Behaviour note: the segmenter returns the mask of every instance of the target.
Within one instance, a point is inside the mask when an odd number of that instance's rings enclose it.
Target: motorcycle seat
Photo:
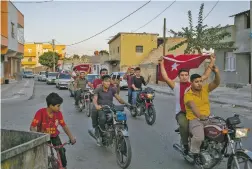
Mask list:
[[[124,111],[124,105],[115,105],[114,107],[115,111]]]

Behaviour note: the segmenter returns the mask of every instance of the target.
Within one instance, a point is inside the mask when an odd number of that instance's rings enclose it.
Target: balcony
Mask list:
[[[22,61],[21,64],[24,65],[36,65],[38,63],[35,61]]]

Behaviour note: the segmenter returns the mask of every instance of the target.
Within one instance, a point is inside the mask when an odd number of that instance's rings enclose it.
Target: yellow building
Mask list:
[[[109,46],[109,56],[103,58],[102,61],[109,64],[107,65],[109,66],[111,71],[118,71],[126,67],[140,64],[149,53],[155,48],[157,48],[157,40],[158,34],[142,33],[119,33],[116,35],[108,42]]]
[[[24,47],[24,57],[22,60],[22,68],[27,69],[32,69],[36,67],[41,66],[41,65],[39,62],[39,56],[41,56],[44,52],[53,51],[52,45],[48,43],[49,44],[43,43],[39,43],[33,42],[35,43],[26,43]],[[59,60],[63,60],[65,56],[65,50],[66,46],[64,45],[55,45],[55,52],[57,52],[60,56]]]

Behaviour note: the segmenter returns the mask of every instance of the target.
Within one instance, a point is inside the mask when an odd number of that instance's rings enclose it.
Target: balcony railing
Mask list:
[[[21,64],[24,65],[36,65],[38,63],[35,61],[22,61]]]

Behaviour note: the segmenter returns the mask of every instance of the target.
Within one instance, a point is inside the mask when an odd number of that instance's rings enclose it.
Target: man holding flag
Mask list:
[[[172,55],[168,55],[168,57],[161,57],[159,60],[160,66],[160,70],[158,71],[162,73],[159,75],[159,79],[166,82],[170,88],[174,91],[176,104],[176,119],[179,125],[179,129],[182,142],[184,146],[184,154],[188,154],[189,150],[188,143],[188,138],[189,134],[188,127],[188,121],[186,117],[186,114],[184,102],[184,94],[187,89],[191,87],[191,82],[189,82],[189,73],[190,69],[198,68],[200,65],[209,55],[180,55],[176,57]],[[210,57],[211,61],[208,67],[205,72],[201,77],[203,81],[207,79],[209,76],[212,70],[211,69],[214,65],[215,61],[215,57],[216,56],[212,55]],[[174,80],[178,75],[180,82],[175,82]]]

